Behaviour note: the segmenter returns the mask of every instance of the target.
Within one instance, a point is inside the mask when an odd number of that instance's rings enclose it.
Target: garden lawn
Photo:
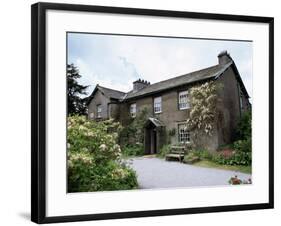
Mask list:
[[[197,166],[209,168],[214,168],[228,170],[235,171],[239,171],[239,172],[251,174],[252,170],[252,168],[251,166],[233,165],[223,165],[207,160],[200,160],[200,161],[193,164],[195,166]]]

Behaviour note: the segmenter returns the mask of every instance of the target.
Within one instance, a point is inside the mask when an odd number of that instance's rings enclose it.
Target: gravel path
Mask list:
[[[246,180],[252,175],[233,171],[200,167],[171,161],[167,161],[157,158],[139,157],[137,158],[133,158],[128,161],[133,169],[137,172],[138,182],[141,188],[145,189],[158,188],[181,187],[204,186],[209,186],[228,185],[228,180],[233,176],[237,175],[239,179]]]

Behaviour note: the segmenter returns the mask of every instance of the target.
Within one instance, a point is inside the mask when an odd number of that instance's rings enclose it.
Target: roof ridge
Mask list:
[[[128,99],[140,96],[146,95],[150,93],[163,91],[163,90],[181,85],[203,80],[218,76],[226,70],[233,62],[232,60],[231,62],[230,62],[226,64],[218,64],[208,67],[195,71],[185,74],[174,77],[154,83],[132,94],[132,90],[128,92],[125,99]],[[165,84],[170,84],[167,86],[165,88]],[[163,83],[164,87],[160,87]],[[152,89],[157,89],[155,90]]]
[[[106,87],[98,85],[98,87],[105,89],[107,89],[113,91],[119,92],[125,94],[127,93],[119,90],[118,90]]]
[[[217,64],[209,67],[194,71],[184,74],[180,75],[164,80],[162,80],[158,82],[151,84],[152,85],[157,84],[163,82],[169,81],[170,80],[179,78],[184,76],[188,76],[194,73],[202,72],[202,71],[211,69],[212,68],[219,66],[223,66],[219,64]]]

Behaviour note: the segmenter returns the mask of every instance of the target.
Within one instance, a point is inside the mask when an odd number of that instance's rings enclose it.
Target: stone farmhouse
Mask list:
[[[167,137],[169,133],[169,143],[176,144],[192,142],[193,137],[191,131],[186,130],[186,120],[188,119],[191,107],[189,101],[189,89],[194,86],[209,81],[213,81],[221,83],[223,88],[219,92],[220,103],[219,112],[219,119],[211,136],[201,137],[199,148],[205,148],[211,151],[217,150],[220,145],[228,144],[233,141],[236,126],[243,112],[251,108],[247,91],[243,83],[235,63],[227,51],[223,51],[218,56],[218,64],[204,69],[152,84],[146,81],[139,79],[133,83],[133,90],[127,93],[97,85],[88,99],[88,118],[96,120],[103,120],[112,118],[118,121],[123,125],[126,126],[130,120],[138,115],[143,109],[147,109],[149,116],[144,126],[144,154],[153,154],[158,152],[162,146],[168,142]]]

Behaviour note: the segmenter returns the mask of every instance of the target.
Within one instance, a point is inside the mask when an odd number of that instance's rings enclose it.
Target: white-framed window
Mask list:
[[[102,116],[102,106],[101,105],[97,105],[97,118],[101,118]]]
[[[154,113],[161,113],[162,111],[162,97],[156,97],[158,98],[154,98]]]
[[[178,134],[179,142],[182,143],[189,143],[191,139],[190,138],[190,132],[187,128],[187,124],[183,123],[184,124],[179,124],[178,127]]]
[[[130,114],[132,118],[136,117],[136,103],[134,103],[130,105]]]
[[[178,97],[179,103],[179,109],[181,110],[188,109],[190,107],[188,99],[188,91],[181,91],[183,92],[179,92],[179,99]]]
[[[94,113],[92,111],[89,115],[89,116],[92,120],[94,117]]]

